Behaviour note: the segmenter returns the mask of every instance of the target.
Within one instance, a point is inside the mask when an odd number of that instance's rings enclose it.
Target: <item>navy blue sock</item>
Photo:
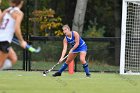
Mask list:
[[[88,64],[86,63],[82,65],[84,66],[83,67],[86,74],[90,74],[89,71]]]
[[[68,66],[65,62],[61,67],[58,72],[61,73],[65,70]]]

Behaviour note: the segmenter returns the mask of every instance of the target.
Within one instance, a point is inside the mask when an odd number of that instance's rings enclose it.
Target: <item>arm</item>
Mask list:
[[[0,10],[0,16],[2,13],[1,8]]]
[[[2,21],[1,22],[2,18],[2,16],[1,18],[2,12],[0,8],[0,24]]]
[[[61,62],[65,55],[67,51],[67,43],[66,38],[64,38],[63,43],[63,48],[61,56],[59,62]]]
[[[18,6],[19,9],[21,9],[24,3],[24,1],[21,1],[21,2]]]
[[[79,34],[75,31],[74,31],[75,43],[75,45],[71,48],[69,53],[70,53],[78,47],[79,43]]]
[[[23,13],[18,11],[15,11],[11,14],[12,16],[15,20],[15,27],[14,25],[15,29],[15,34],[17,37],[21,46],[21,47],[26,48],[27,43],[24,41],[21,31],[21,28],[20,28],[23,17]]]
[[[0,24],[2,21],[4,16],[8,11],[8,9],[4,10],[3,13],[0,9]]]

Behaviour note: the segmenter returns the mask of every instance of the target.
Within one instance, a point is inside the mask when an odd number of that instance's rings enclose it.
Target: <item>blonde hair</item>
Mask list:
[[[63,25],[62,29],[66,27],[67,28],[70,30],[70,27],[66,24],[67,25]]]

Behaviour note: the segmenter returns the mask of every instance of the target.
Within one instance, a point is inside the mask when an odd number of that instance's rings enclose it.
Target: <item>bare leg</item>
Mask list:
[[[77,55],[77,53],[70,53],[66,61],[66,64],[70,64],[69,63],[73,61],[71,60],[74,60]]]
[[[70,53],[66,61],[59,70],[58,72],[61,73],[67,68],[69,63],[73,61],[72,60],[76,57],[77,54],[75,53]]]
[[[8,53],[3,53],[5,52],[0,51],[0,69],[2,67],[5,61],[8,56]]]
[[[16,53],[14,51],[10,46],[9,51],[8,53],[0,52],[0,68],[3,69],[7,69],[12,67],[12,64],[16,63],[17,59]]]
[[[85,59],[86,55],[86,52],[80,52],[80,60],[82,64],[87,77],[91,77],[90,76],[88,65]]]
[[[53,75],[54,77],[59,76],[61,76],[61,73],[67,68],[69,63],[72,62],[73,59],[75,58],[77,54],[75,53],[70,53],[66,61],[61,67],[58,71],[59,72],[57,72],[54,74]]]
[[[86,55],[86,52],[80,52],[80,60],[82,64],[85,64],[86,63],[85,59]]]
[[[8,59],[11,60],[12,64],[15,64],[17,61],[17,56],[14,50],[12,49],[14,48],[10,48],[9,51],[8,55]]]

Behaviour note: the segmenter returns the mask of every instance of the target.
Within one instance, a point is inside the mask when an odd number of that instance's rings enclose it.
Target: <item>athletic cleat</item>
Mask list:
[[[86,74],[86,77],[91,77],[91,74]]]
[[[59,72],[57,72],[52,75],[54,77],[61,76],[61,73]]]

